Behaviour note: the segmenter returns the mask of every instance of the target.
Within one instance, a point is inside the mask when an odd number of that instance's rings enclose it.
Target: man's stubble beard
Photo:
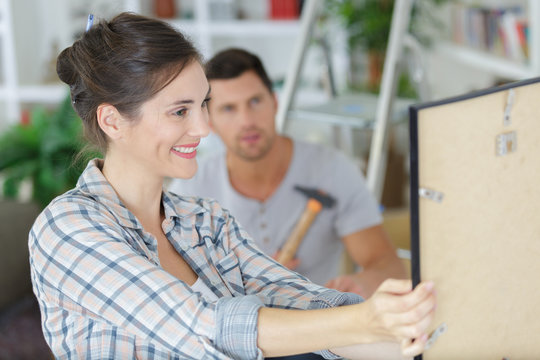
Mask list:
[[[265,157],[270,151],[276,139],[277,135],[275,134],[272,136],[268,135],[265,131],[260,131],[260,135],[263,141],[261,142],[262,146],[258,147],[259,150],[254,154],[250,152],[246,151],[238,144],[234,152],[237,156],[246,161],[257,161]],[[237,144],[241,143],[238,139]],[[240,138],[240,136],[237,137]]]

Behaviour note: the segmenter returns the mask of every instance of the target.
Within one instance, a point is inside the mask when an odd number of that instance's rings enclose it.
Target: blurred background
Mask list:
[[[85,28],[88,14],[93,13],[97,19],[108,18],[121,11],[131,11],[166,20],[191,38],[206,58],[229,46],[243,47],[259,55],[268,69],[281,103],[287,104],[281,130],[293,137],[337,147],[347,153],[365,173],[368,164],[373,125],[395,2],[391,0],[0,0],[0,243],[3,250],[0,254],[0,359],[51,359],[40,329],[39,311],[32,295],[29,274],[27,242],[28,231],[37,214],[50,200],[73,186],[84,164],[73,164],[72,158],[81,148],[80,123],[70,106],[67,87],[59,82],[55,70],[56,55],[81,35]],[[381,198],[387,229],[399,248],[408,249],[408,139],[407,108],[409,104],[441,99],[508,82],[538,76],[540,72],[540,3],[536,0],[417,0],[406,19],[409,24],[406,29],[410,50],[400,53],[400,65],[392,92],[393,105],[384,162],[386,170]],[[201,157],[221,148],[219,140],[211,136],[202,143]],[[305,36],[306,11],[313,1],[318,3],[309,36]],[[298,76],[292,92],[286,89],[291,80],[291,72]],[[300,53],[302,61],[295,67]]]

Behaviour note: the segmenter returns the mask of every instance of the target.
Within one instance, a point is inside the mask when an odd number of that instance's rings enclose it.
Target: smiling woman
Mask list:
[[[142,187],[154,186],[161,190],[161,178],[166,176],[170,177],[191,178],[198,168],[195,160],[196,148],[201,138],[209,134],[207,105],[209,89],[203,69],[198,61],[190,61],[179,74],[154,96],[142,104],[135,121],[130,117],[121,113],[114,105],[106,103],[99,105],[97,109],[97,123],[109,140],[107,154],[102,170],[107,179],[115,181],[121,189],[126,186],[120,183],[130,172],[133,176],[129,179],[130,183],[151,181],[152,183],[140,183]],[[152,173],[158,177],[152,178]],[[139,176],[145,174],[151,176]]]
[[[163,190],[164,177],[192,177],[197,170],[196,155],[200,139],[209,133],[208,116],[209,86],[200,63],[200,56],[191,43],[166,23],[133,14],[123,13],[109,21],[101,21],[58,56],[57,69],[60,78],[70,86],[73,106],[82,119],[87,138],[102,148],[104,159],[91,159],[75,188],[53,200],[38,217],[30,232],[29,243],[33,289],[41,309],[45,338],[56,358],[117,359],[149,358],[158,359],[261,359],[265,356],[287,355],[316,351],[328,358],[336,358],[334,353],[363,356],[369,351],[381,351],[386,356],[399,356],[401,340],[403,354],[414,355],[423,350],[427,337],[424,333],[432,319],[435,302],[432,283],[422,284],[413,291],[409,281],[388,281],[366,302],[356,294],[342,293],[316,285],[263,255],[232,215],[213,200],[179,196]],[[372,347],[374,342],[387,342],[381,347]]]

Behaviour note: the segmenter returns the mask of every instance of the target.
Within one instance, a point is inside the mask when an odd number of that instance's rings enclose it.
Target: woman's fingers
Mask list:
[[[397,340],[406,339],[417,339],[415,340],[408,340],[403,346],[404,354],[410,354],[414,355],[422,352],[427,337],[425,335],[433,319],[436,305],[436,297],[433,282],[430,281],[421,283],[412,291],[410,281],[396,280],[387,280],[382,284],[374,295],[370,300],[374,314],[379,314],[374,316],[377,326],[384,335]]]
[[[407,357],[412,357],[418,355],[422,353],[425,347],[426,343],[428,339],[428,334],[423,334],[422,336],[413,340],[403,340],[401,343],[402,356]]]
[[[434,310],[432,310],[424,317],[417,322],[399,327],[397,331],[399,338],[417,338],[421,336],[426,333],[429,327],[433,320],[434,316]]]
[[[380,285],[377,291],[379,292],[383,292],[397,295],[398,294],[406,294],[412,292],[412,282],[413,281],[409,280],[387,279]]]
[[[397,314],[387,314],[383,316],[382,320],[386,327],[397,339],[410,338],[415,338],[420,336],[426,332],[434,317],[435,311],[435,302],[430,300],[423,303],[417,308],[411,310],[405,313]]]
[[[397,324],[414,324],[420,321],[430,314],[433,313],[436,307],[436,297],[434,293],[430,293],[418,303],[405,312],[393,314],[391,315],[393,320]]]
[[[391,282],[387,280],[380,287],[377,292],[381,292],[378,305],[383,311],[390,313],[404,313],[414,308],[424,301],[427,298],[433,295],[434,287],[433,282],[427,282],[419,284],[413,291],[409,288],[408,292],[397,293],[399,292],[385,291],[390,289],[397,290],[401,287],[401,289],[405,289],[405,283],[401,280],[396,280]],[[400,296],[394,296],[396,295],[402,295]]]
[[[434,283],[430,281],[428,282],[424,282],[420,284],[411,292],[401,297],[400,299],[403,304],[400,310],[402,311],[406,311],[415,307],[419,304],[424,301],[429,297],[433,295],[434,287]]]
[[[382,325],[390,335],[397,339],[407,339],[420,337],[428,328],[434,316],[434,312],[436,305],[436,299],[433,282],[425,282],[418,285],[414,290],[400,294],[395,293],[406,288],[406,282],[398,281],[385,281],[384,286],[381,285],[377,296],[373,299],[376,311],[380,314],[380,320]]]
[[[402,340],[402,354],[407,357],[415,356],[423,352],[428,339],[427,331],[434,318],[436,305],[436,296],[433,288],[433,284],[425,283],[422,288],[417,287],[418,293],[416,299],[422,299],[418,303],[409,310],[403,313],[394,315],[397,323],[406,324],[397,328],[398,336],[406,340]]]

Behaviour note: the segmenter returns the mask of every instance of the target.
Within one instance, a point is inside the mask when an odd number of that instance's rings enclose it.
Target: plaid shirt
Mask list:
[[[30,260],[33,289],[40,305],[45,338],[57,359],[263,359],[262,352],[257,347],[257,317],[260,306],[284,308],[309,309],[337,306],[361,302],[361,298],[353,294],[340,293],[314,284],[297,274],[288,270],[263,254],[230,214],[214,201],[197,198],[180,197],[165,191],[162,196],[165,219],[161,227],[169,240],[197,274],[220,299],[211,304],[186,284],[162,269],[159,262],[156,239],[143,229],[139,221],[122,203],[99,169],[99,160],[92,160],[80,178],[76,188],[55,199],[38,217],[29,235]],[[333,354],[324,349],[323,356],[334,359]]]

